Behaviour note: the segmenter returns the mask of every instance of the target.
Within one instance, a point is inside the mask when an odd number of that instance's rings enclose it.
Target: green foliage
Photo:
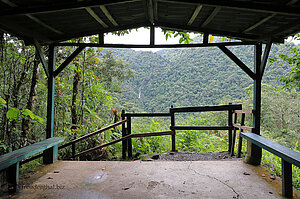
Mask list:
[[[33,113],[33,112],[27,109],[24,109],[20,110],[16,108],[11,108],[7,111],[6,116],[9,120],[10,121],[12,121],[16,120],[16,121],[20,120],[21,116],[23,118],[31,117],[30,118],[37,121],[42,124],[43,124],[44,120],[44,119],[34,114]]]
[[[285,45],[289,48],[289,53],[282,53],[277,56],[273,56],[270,60],[272,64],[273,64],[279,60],[285,65],[291,65],[292,67],[290,71],[287,76],[280,77],[280,80],[282,83],[283,88],[288,89],[297,88],[299,91],[300,87],[300,47],[293,44],[289,44]],[[296,40],[300,40],[300,34],[296,34],[293,39]]]

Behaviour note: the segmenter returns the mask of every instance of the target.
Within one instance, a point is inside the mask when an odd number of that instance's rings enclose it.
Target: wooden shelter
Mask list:
[[[256,134],[260,135],[261,89],[261,82],[271,46],[273,42],[283,43],[285,38],[300,32],[300,0],[192,0],[61,0],[0,0],[0,31],[8,33],[23,39],[29,45],[35,45],[48,77],[48,94],[47,127],[46,138],[53,138],[54,112],[54,78],[86,47],[144,48],[208,47],[213,46],[218,47],[248,75],[254,82],[254,96],[253,107],[254,111],[253,126]],[[109,44],[104,43],[104,33],[135,28],[150,27],[150,43],[146,45],[139,45]],[[171,30],[203,33],[203,43],[193,44],[159,45],[155,44],[155,27]],[[254,72],[226,47],[235,45],[254,45]],[[77,48],[60,66],[56,67],[55,58],[55,46],[77,46]],[[260,164],[261,156],[261,148],[249,143],[247,154],[247,162],[256,165]],[[62,42],[73,38],[86,36],[99,34],[99,43],[64,43]],[[239,42],[208,43],[209,34],[229,37],[239,40]],[[49,45],[49,54],[47,63],[40,45]],[[43,158],[52,161],[55,156],[48,152]],[[267,45],[263,53],[263,44]]]

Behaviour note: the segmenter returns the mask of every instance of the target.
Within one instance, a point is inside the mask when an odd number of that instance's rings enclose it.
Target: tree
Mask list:
[[[272,64],[277,61],[280,60],[285,64],[293,65],[292,66],[292,68],[287,77],[281,77],[280,80],[282,82],[283,86],[283,88],[287,89],[298,88],[300,91],[300,47],[290,43],[291,44],[287,44],[290,50],[290,54],[279,54],[279,56],[277,57],[273,57],[269,60]],[[294,40],[299,40],[300,42],[300,34],[298,34],[293,37]]]

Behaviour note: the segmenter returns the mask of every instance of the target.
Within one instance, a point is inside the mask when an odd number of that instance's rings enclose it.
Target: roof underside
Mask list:
[[[300,0],[185,0],[80,0],[0,0],[0,31],[10,33],[29,42],[36,40],[48,43],[57,42],[83,36],[141,27],[150,26],[160,27],[171,30],[188,31],[197,32],[230,37],[242,40],[282,42],[287,36],[300,32]]]

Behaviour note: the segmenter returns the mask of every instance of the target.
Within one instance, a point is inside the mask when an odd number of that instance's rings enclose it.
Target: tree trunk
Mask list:
[[[72,125],[71,130],[77,129],[78,120],[78,116],[76,108],[76,103],[79,87],[80,76],[76,70],[74,70],[73,81],[73,87],[72,100],[71,113],[72,121]]]
[[[37,92],[37,88],[39,69],[40,60],[36,51],[35,55],[33,72],[32,77],[30,90],[28,99],[27,103],[26,108],[32,111],[34,105]],[[24,145],[27,145],[27,141],[28,137],[27,137],[30,127],[30,119],[28,118],[23,118],[22,121],[22,136],[24,140]]]

